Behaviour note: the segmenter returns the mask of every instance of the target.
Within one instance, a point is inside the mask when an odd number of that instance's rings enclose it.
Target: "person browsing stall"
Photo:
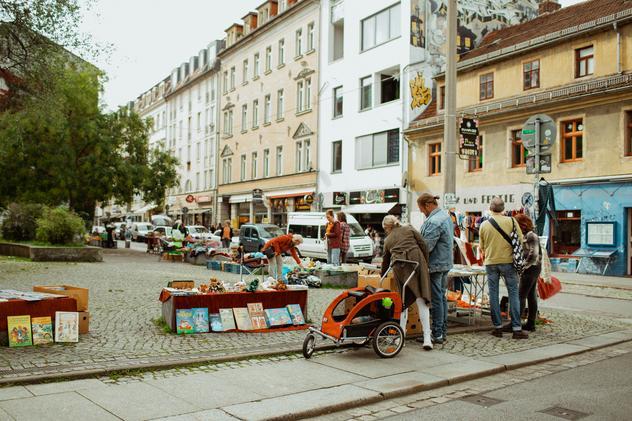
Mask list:
[[[525,262],[524,270],[520,275],[519,287],[520,309],[520,314],[524,313],[525,308],[528,308],[528,316],[526,324],[522,324],[522,329],[531,332],[535,331],[535,323],[538,311],[537,286],[537,282],[541,272],[542,266],[542,250],[539,241],[539,236],[533,231],[534,227],[533,222],[530,217],[524,214],[518,214],[515,218],[524,236],[523,251]]]
[[[303,267],[297,251],[297,246],[303,243],[303,236],[296,234],[285,234],[272,239],[265,243],[265,244],[261,251],[265,254],[269,261],[269,275],[274,277],[278,281],[282,281],[283,273],[283,261],[282,254],[289,252],[296,262],[299,267]]]
[[[342,236],[340,222],[335,219],[333,210],[328,210],[326,213],[326,218],[328,222],[326,228],[326,232],[325,236],[327,241],[327,263],[328,263],[334,266],[340,266],[340,262],[341,244]]]
[[[340,261],[342,263],[347,263],[347,256],[350,246],[350,227],[347,222],[346,215],[344,212],[338,212],[336,215],[341,227],[341,238]]]
[[[224,226],[222,230],[222,234],[221,239],[223,249],[224,248],[230,248],[230,245],[232,237],[232,231],[231,224],[229,220],[224,221]]]
[[[448,311],[446,293],[447,288],[448,274],[453,265],[453,225],[450,215],[439,207],[436,199],[440,198],[429,193],[424,193],[419,196],[417,203],[420,211],[427,217],[421,228],[421,234],[429,251],[429,269],[432,292],[432,337],[433,343],[443,344],[446,340]]]

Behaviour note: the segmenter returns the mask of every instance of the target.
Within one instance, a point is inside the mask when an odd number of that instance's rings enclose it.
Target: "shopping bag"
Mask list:
[[[552,272],[552,268],[550,260],[547,253],[546,249],[542,248],[540,248],[542,254],[541,265],[542,263],[541,275],[541,279],[543,279],[545,283],[551,283]]]
[[[561,291],[561,284],[559,280],[555,277],[551,275],[551,281],[547,282],[541,277],[538,278],[538,282],[537,287],[539,297],[543,300],[547,300]]]

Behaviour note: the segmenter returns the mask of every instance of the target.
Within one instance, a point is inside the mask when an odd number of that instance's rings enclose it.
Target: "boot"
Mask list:
[[[512,339],[528,339],[529,336],[527,332],[522,330],[518,331],[514,331],[512,337]]]
[[[533,332],[537,331],[536,330],[536,327],[534,322],[528,321],[522,325],[522,329],[526,331]]]

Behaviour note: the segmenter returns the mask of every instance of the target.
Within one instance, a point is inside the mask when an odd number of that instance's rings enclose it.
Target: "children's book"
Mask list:
[[[233,308],[234,315],[236,322],[237,328],[240,330],[251,330],[253,329],[250,317],[247,308]]]
[[[55,342],[78,342],[79,338],[79,312],[55,312]]]
[[[195,333],[194,323],[193,316],[193,309],[176,309],[176,328],[177,334],[186,334]]]
[[[51,317],[35,317],[31,319],[33,342],[34,345],[41,345],[48,344],[53,342],[53,333]]]
[[[192,308],[193,328],[195,333],[209,333],[209,317],[208,308]]]
[[[287,308],[283,307],[284,308],[269,309],[265,310],[266,319],[267,317],[268,326],[272,327],[281,326],[292,325],[292,320],[290,316],[289,312]]]
[[[222,326],[224,331],[228,331],[237,329],[236,328],[235,321],[232,308],[227,308],[223,309],[220,309],[220,317]]]
[[[301,325],[305,324],[305,321],[300,305],[296,304],[291,304],[286,306],[292,320],[292,324],[295,325]]]
[[[9,347],[20,347],[32,345],[31,324],[30,314],[23,316],[11,316],[7,317],[8,327]]]
[[[250,317],[252,323],[253,329],[265,329],[268,327],[266,322],[265,315],[262,303],[250,303],[247,304]]]
[[[220,332],[224,331],[220,315],[219,313],[213,313],[215,314],[210,314],[210,317],[211,331],[216,332]]]

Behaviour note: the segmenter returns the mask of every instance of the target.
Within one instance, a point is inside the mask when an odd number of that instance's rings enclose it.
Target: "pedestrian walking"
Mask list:
[[[350,246],[350,227],[347,222],[346,215],[344,212],[337,212],[337,218],[340,224],[341,230],[341,237],[340,260],[341,263],[347,263],[347,254],[349,250]]]
[[[484,261],[487,274],[491,312],[491,317],[494,328],[491,334],[497,337],[502,337],[503,331],[499,300],[499,278],[503,276],[507,290],[510,309],[511,325],[513,333],[513,339],[528,339],[528,333],[522,330],[520,315],[519,282],[517,271],[513,264],[513,246],[508,240],[513,230],[517,234],[519,242],[523,243],[523,236],[520,228],[514,218],[503,215],[504,207],[504,201],[498,197],[491,199],[490,208],[490,218],[481,224],[480,233],[480,248]]]
[[[447,290],[448,273],[453,266],[453,235],[454,229],[452,219],[446,211],[439,208],[437,200],[440,198],[429,193],[423,193],[417,200],[418,208],[427,217],[421,228],[421,234],[428,249],[429,257],[428,263],[432,293],[432,341],[436,344],[442,344],[446,341],[448,311],[446,294]]]
[[[387,215],[383,220],[382,224],[387,236],[384,243],[384,254],[381,269],[382,277],[391,265],[391,261],[400,260],[414,261],[419,263],[416,274],[406,287],[405,302],[404,304],[406,308],[415,303],[418,307],[423,330],[423,348],[428,351],[433,349],[431,337],[430,314],[430,308],[432,296],[428,266],[428,251],[425,243],[420,233],[409,225],[403,225],[394,215]],[[392,266],[396,278],[399,284],[399,292],[402,293],[404,283],[410,275],[413,269],[412,264],[402,263],[397,263]],[[407,318],[407,310],[402,313],[400,321],[402,329],[406,330]]]
[[[296,234],[285,234],[272,239],[265,243],[262,251],[268,259],[269,265],[269,276],[273,277],[278,281],[283,282],[283,253],[290,253],[300,268],[303,267],[296,247],[303,243],[303,236]]]
[[[131,246],[132,234],[131,229],[126,227],[125,230],[124,234],[125,242],[125,248],[130,248]]]
[[[224,226],[222,230],[222,234],[221,239],[223,248],[230,248],[231,241],[232,237],[232,230],[230,220],[226,220],[224,223]]]
[[[531,332],[535,331],[535,323],[538,310],[537,293],[537,282],[541,272],[542,266],[542,252],[538,236],[533,230],[533,222],[529,216],[522,214],[518,214],[515,218],[524,236],[523,250],[525,263],[524,270],[520,276],[519,288],[520,308],[520,315],[524,314],[525,304],[527,304],[528,310],[527,322],[522,325],[522,329]]]
[[[334,214],[333,210],[327,210],[326,215],[328,223],[326,227],[326,232],[325,236],[327,241],[327,263],[336,266],[340,266],[341,235],[341,229],[339,221],[335,220]]]

